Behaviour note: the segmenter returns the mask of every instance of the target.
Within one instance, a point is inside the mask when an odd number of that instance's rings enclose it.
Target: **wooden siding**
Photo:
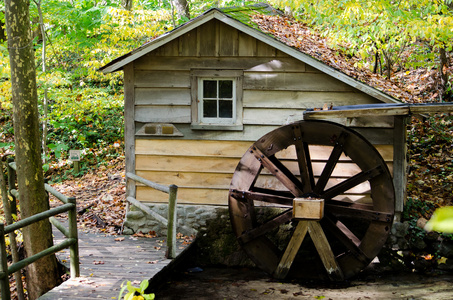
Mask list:
[[[164,137],[136,136],[134,142],[135,174],[162,184],[175,184],[179,186],[177,203],[227,205],[228,190],[232,175],[241,157],[251,144],[266,133],[282,125],[303,119],[303,112],[308,108],[319,108],[326,104],[335,106],[380,103],[374,98],[304,63],[217,20],[213,20],[187,33],[134,61],[133,68],[134,88],[135,105],[132,109],[136,131],[146,123],[172,123],[184,136],[171,139]],[[194,130],[191,126],[192,116],[191,75],[193,70],[243,70],[243,111],[242,115],[243,131],[210,130]],[[393,166],[394,118],[371,118],[336,119],[340,124],[351,126],[373,143],[384,158],[391,170]],[[333,173],[329,187],[360,171],[344,155]],[[146,202],[168,202],[168,195],[138,184],[136,191],[137,200]],[[328,147],[310,147],[315,176],[319,176],[332,149]],[[351,199],[365,202],[369,201],[369,184],[365,183],[346,192],[345,196]],[[297,176],[299,171],[292,148],[279,154],[282,161]],[[273,176],[264,171],[257,181],[258,186],[270,188],[283,189]]]
[[[213,20],[151,52],[135,61],[136,121],[149,122],[186,123],[191,119],[190,71],[194,69],[244,70],[243,89],[243,124],[282,125],[292,116],[289,121],[301,120],[303,111],[307,108],[321,107],[325,104],[338,106],[345,105],[377,103],[377,100],[328,75],[315,70],[304,63],[281,52],[216,20]]]
[[[162,140],[137,139],[135,151],[136,155],[136,174],[149,180],[166,185],[175,184],[179,186],[178,203],[187,203],[226,205],[229,186],[235,169],[240,159],[253,142],[241,141],[182,140],[170,139]],[[342,155],[329,183],[328,187],[335,185],[350,176],[357,174],[360,170],[355,164],[351,163],[348,157]],[[316,178],[322,173],[326,158],[330,155],[333,147],[319,146],[310,146],[310,153],[312,158],[314,174]],[[164,202],[168,200],[165,194],[161,194],[143,186],[137,186],[137,199],[144,202]],[[299,169],[297,164],[294,147],[290,147],[278,153],[279,158],[289,170],[298,176]],[[263,170],[255,185],[267,188],[280,189],[285,189],[268,171]],[[392,168],[393,151],[391,145],[378,145],[376,147],[387,162],[390,169]],[[369,190],[369,185],[365,183],[347,192],[346,196],[353,198]]]

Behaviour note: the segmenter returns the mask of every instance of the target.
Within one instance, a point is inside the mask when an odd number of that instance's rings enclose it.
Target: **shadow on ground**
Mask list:
[[[234,268],[210,267],[205,269],[197,268],[181,268],[172,272],[165,284],[155,291],[156,299],[287,299],[416,299],[453,299],[453,275],[405,273],[389,274],[377,274],[373,268],[365,269],[356,279],[340,284],[310,281],[298,282],[282,282],[274,280],[260,270],[248,268]]]

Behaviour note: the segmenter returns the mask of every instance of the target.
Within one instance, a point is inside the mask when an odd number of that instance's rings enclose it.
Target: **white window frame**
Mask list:
[[[199,123],[210,124],[225,124],[232,125],[236,123],[236,82],[235,78],[221,77],[223,78],[205,77],[199,77],[198,80],[198,101]],[[205,100],[216,100],[217,104],[216,106],[217,110],[217,114],[219,114],[219,101],[223,99],[219,97],[219,89],[218,91],[219,84],[217,84],[217,97],[215,98],[205,99],[203,96],[203,81],[214,81],[218,82],[223,80],[225,81],[232,80],[232,99],[231,97],[232,104],[232,118],[210,117],[204,117],[204,104],[203,106]],[[227,99],[228,101],[231,99]]]
[[[243,109],[242,104],[242,94],[243,70],[198,70],[191,70],[191,86],[192,108],[192,119],[191,128],[197,130],[243,130],[242,117],[242,113]],[[207,118],[203,117],[203,80],[233,80],[233,96],[232,94],[233,107],[232,118],[222,118],[218,117],[214,118]]]

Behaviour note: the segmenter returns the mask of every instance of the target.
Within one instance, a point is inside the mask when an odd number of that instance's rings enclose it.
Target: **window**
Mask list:
[[[199,111],[201,115],[201,123],[233,124],[236,116],[235,109],[235,90],[236,84],[235,80],[226,78],[222,79],[215,79],[212,78],[208,79],[199,79],[199,100]]]
[[[242,130],[242,71],[197,70],[192,72],[192,102],[192,129],[214,129],[237,130]]]

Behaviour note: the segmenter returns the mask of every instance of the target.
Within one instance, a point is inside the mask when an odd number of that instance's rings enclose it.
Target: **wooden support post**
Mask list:
[[[393,145],[394,143],[393,160],[393,180],[395,191],[395,205],[396,219],[399,219],[400,215],[403,210],[406,197],[407,173],[407,132],[406,127],[407,121],[407,117],[403,116],[395,116],[394,121],[394,138]]]
[[[0,277],[1,299],[8,300],[10,300],[10,294],[9,277],[7,261],[6,245],[5,240],[4,224],[2,222],[0,225]]]
[[[287,275],[289,271],[299,249],[302,243],[307,232],[308,226],[308,221],[299,221],[296,228],[286,249],[277,268],[274,273],[274,277],[278,279],[284,279]]]
[[[3,163],[0,159],[0,186],[1,194],[3,205],[6,224],[9,225],[13,223],[12,212],[11,206],[12,204],[9,200],[8,196],[8,192],[5,180],[3,174]],[[14,231],[9,233],[10,247],[12,259],[12,263],[16,263],[20,260],[17,248],[16,235]],[[24,300],[25,298],[23,289],[22,276],[21,272],[19,271],[14,273],[14,277],[16,282],[16,286],[17,296],[18,300]],[[14,203],[15,206],[15,200]]]
[[[8,190],[10,191],[14,189],[16,189],[16,172],[14,168],[10,165],[10,163],[14,163],[12,158],[8,158],[7,162],[8,176]],[[15,196],[11,194],[12,199],[10,203],[11,211],[12,214],[16,214],[17,216],[17,211],[16,198]]]
[[[325,268],[329,277],[333,281],[343,281],[344,277],[343,273],[337,262],[322,228],[318,221],[309,221],[308,227],[308,231],[312,239]]]
[[[74,166],[74,173],[77,174],[80,172],[80,161],[75,161],[73,162]]]
[[[176,207],[177,199],[177,191],[178,187],[175,185],[170,185],[169,188],[170,189],[169,194],[168,214],[167,237],[167,247],[166,258],[172,259],[176,257],[176,233],[177,211]]]
[[[77,222],[77,218],[76,197],[68,197],[68,203],[74,204],[73,208],[68,211],[68,228],[69,234],[68,238],[72,238],[76,240],[74,244],[70,246],[70,274],[71,278],[80,277],[79,264],[79,250],[78,241]]]

